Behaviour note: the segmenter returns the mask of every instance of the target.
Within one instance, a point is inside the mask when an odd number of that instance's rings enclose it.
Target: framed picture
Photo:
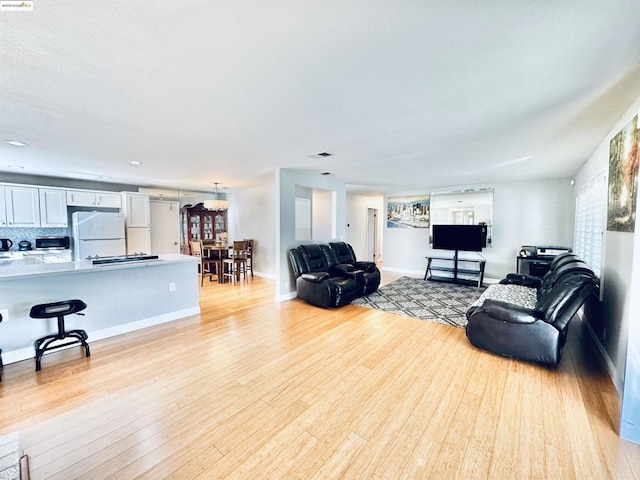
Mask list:
[[[610,143],[608,204],[607,215],[607,231],[634,232],[638,186],[639,141],[640,135],[638,128],[638,116],[636,115],[629,124],[624,127],[619,133],[614,136]]]
[[[388,197],[387,202],[387,228],[429,228],[430,224],[430,194],[393,197]]]

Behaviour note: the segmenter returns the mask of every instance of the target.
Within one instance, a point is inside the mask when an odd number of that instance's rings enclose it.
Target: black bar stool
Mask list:
[[[86,358],[90,356],[90,350],[87,342],[88,336],[85,330],[80,329],[65,331],[64,316],[72,314],[85,315],[79,312],[87,308],[87,306],[82,300],[75,299],[51,303],[35,305],[31,308],[30,315],[31,318],[52,318],[57,317],[58,325],[58,330],[57,334],[53,334],[37,339],[34,343],[36,354],[36,371],[41,370],[41,358],[46,351],[61,348],[70,345],[78,344],[84,346]],[[51,346],[52,343],[66,338],[73,338],[74,340],[65,343]]]

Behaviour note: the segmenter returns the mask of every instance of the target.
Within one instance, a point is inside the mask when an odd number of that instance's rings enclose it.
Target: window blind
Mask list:
[[[606,175],[604,170],[581,188],[576,198],[575,215],[574,252],[590,265],[596,275],[600,278],[601,270],[601,265],[607,201],[607,182]]]

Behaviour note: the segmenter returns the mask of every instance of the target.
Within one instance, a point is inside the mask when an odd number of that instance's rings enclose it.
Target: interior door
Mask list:
[[[150,201],[151,243],[151,254],[157,255],[162,254],[180,253],[179,240],[179,229],[180,223],[178,202],[161,201],[153,200]]]

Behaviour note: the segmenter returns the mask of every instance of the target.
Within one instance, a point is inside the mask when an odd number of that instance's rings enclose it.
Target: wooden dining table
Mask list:
[[[223,278],[224,266],[223,262],[225,258],[229,258],[229,251],[233,249],[232,245],[224,244],[207,243],[203,243],[203,253],[206,257],[211,258],[215,258],[218,260],[217,273],[218,283],[223,283]]]

